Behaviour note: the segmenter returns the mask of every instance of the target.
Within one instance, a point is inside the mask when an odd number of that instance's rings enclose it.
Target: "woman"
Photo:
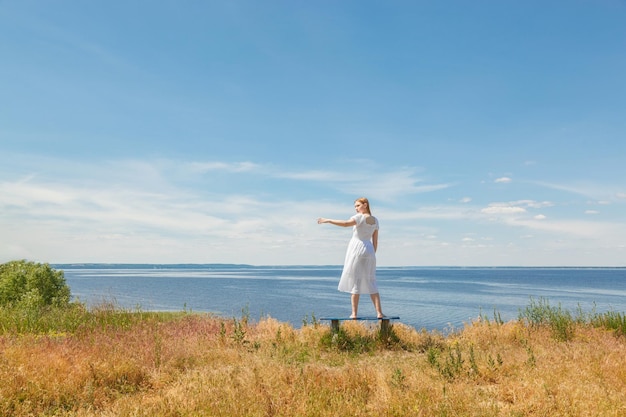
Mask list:
[[[335,220],[324,218],[318,218],[318,224],[327,223],[343,227],[353,226],[353,234],[347,249],[343,270],[338,288],[339,291],[351,293],[352,315],[349,317],[356,320],[360,294],[370,294],[379,319],[385,317],[382,312],[381,303],[376,281],[376,252],[378,244],[378,231],[379,227],[378,220],[371,213],[369,203],[366,198],[360,198],[355,201],[354,206],[357,213],[348,220]]]

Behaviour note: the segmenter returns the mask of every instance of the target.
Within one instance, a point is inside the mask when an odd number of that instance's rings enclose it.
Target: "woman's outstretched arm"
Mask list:
[[[353,219],[345,220],[337,220],[325,218],[318,218],[317,220],[318,224],[327,223],[332,224],[337,226],[346,227],[355,226],[357,222]]]

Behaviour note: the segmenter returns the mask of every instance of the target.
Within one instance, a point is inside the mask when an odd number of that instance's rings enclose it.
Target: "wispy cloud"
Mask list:
[[[490,206],[481,210],[482,213],[489,214],[505,214],[503,215],[514,214],[524,213],[526,212],[525,208],[506,205],[490,205]]]
[[[392,169],[381,167],[376,167],[369,161],[354,161],[343,169],[310,169],[306,168],[301,170],[287,169],[278,166],[261,164],[250,162],[232,162],[208,161],[206,162],[195,162],[188,164],[189,170],[192,174],[208,174],[220,172],[246,174],[278,180],[318,183],[350,195],[361,195],[365,190],[369,196],[382,199],[390,199],[413,194],[426,193],[445,189],[454,185],[449,183],[429,183],[418,176],[416,168],[402,168]]]
[[[506,203],[502,203],[500,204],[505,204],[513,206],[517,206],[538,209],[536,208],[541,208],[550,207],[554,206],[554,203],[549,201],[522,200],[515,200],[517,201],[513,201]]]
[[[457,205],[445,205],[427,206],[423,205],[413,210],[407,210],[401,209],[387,210],[383,211],[385,219],[400,222],[416,220],[474,220],[480,218],[479,214],[473,209],[464,207],[460,207]]]
[[[276,263],[285,253],[306,244],[316,231],[315,218],[338,208],[318,202],[308,204],[277,189],[271,194],[267,188],[262,199],[225,186],[216,191],[199,193],[195,191],[198,180],[217,172],[226,182],[231,175],[261,177],[271,180],[321,183],[345,191],[358,184],[358,175],[339,171],[312,170],[292,171],[250,162],[230,163],[217,161],[202,163],[195,162],[135,160],[110,161],[99,164],[64,164],[61,160],[47,159],[33,164],[31,173],[20,178],[0,180],[0,210],[4,214],[0,226],[3,236],[12,245],[3,244],[0,251],[11,256],[30,257],[34,246],[41,257],[74,261],[123,261],[128,256],[146,256],[156,261],[166,246],[172,249],[167,258],[200,260],[207,247],[211,247],[211,259],[237,263],[237,254],[249,251],[258,263],[266,263],[276,255]],[[362,177],[381,194],[416,192],[415,183],[420,181],[405,171],[390,170],[381,174],[366,174]],[[271,247],[284,249],[274,254],[258,249]],[[106,248],[107,258],[90,251]],[[37,243],[29,242],[29,236],[40,236]],[[151,255],[141,247],[152,247],[156,251]],[[212,187],[209,179],[202,188]],[[332,235],[323,241],[334,242]],[[53,241],[62,241],[63,245],[55,245]],[[199,239],[205,243],[194,246]]]
[[[536,209],[541,208],[550,207],[554,205],[552,202],[545,201],[539,202],[532,200],[516,200],[518,201],[490,203],[488,207],[481,209],[482,213],[493,215],[494,214],[501,214],[505,215],[514,214],[526,213],[528,208]]]
[[[272,172],[271,177],[301,181],[328,182],[343,182],[355,180],[359,177],[355,174],[330,170],[316,170],[290,171],[277,171]]]
[[[504,221],[511,226],[522,227],[535,230],[553,233],[556,236],[575,236],[593,240],[597,242],[602,242],[605,244],[621,240],[620,236],[625,230],[624,226],[620,224],[607,222],[601,222],[578,220],[555,220],[549,221],[545,219],[533,219],[509,218]]]
[[[346,182],[344,189],[348,192],[354,193],[357,190],[368,190],[368,193],[380,199],[394,199],[408,195],[426,193],[442,190],[451,187],[453,184],[443,183],[428,184],[424,180],[417,178],[411,170],[406,170],[398,170],[386,172],[377,172],[357,181]]]
[[[221,196],[217,199],[209,199],[185,189],[168,188],[168,192],[158,193],[143,190],[133,184],[127,187],[102,182],[97,189],[78,185],[49,182],[45,184],[32,180],[20,183],[0,182],[0,210],[3,214],[0,224],[4,242],[0,246],[0,256],[31,257],[36,253],[45,260],[117,262],[130,261],[138,256],[149,262],[176,260],[239,262],[242,253],[250,253],[250,259],[259,263],[271,262],[272,256],[278,255],[273,262],[279,262],[282,251],[271,256],[258,249],[273,246],[296,248],[298,236],[307,235],[301,229],[314,227],[314,219],[321,214],[314,211],[314,205],[295,202],[283,199],[264,201],[234,194]]]
[[[454,195],[464,185],[437,181],[429,182],[416,167],[377,167],[367,170],[367,163],[333,169],[296,169],[250,162],[151,160],[111,160],[96,164],[37,159],[23,158],[19,176],[5,168],[0,179],[0,232],[3,237],[0,247],[0,256],[31,257],[35,254],[41,259],[59,261],[141,261],[241,262],[241,254],[246,253],[246,263],[282,263],[287,253],[291,262],[308,263],[327,262],[345,249],[346,235],[317,225],[315,218],[329,215],[348,216],[352,213],[351,202],[342,200],[346,194],[351,198],[365,190],[376,203],[375,210],[383,224],[388,263],[415,258],[412,251],[435,250],[431,245],[440,245],[460,251],[474,250],[483,239],[467,232],[494,237],[490,244],[511,240],[511,228],[527,229],[533,233],[515,233],[516,237],[532,234],[537,245],[542,245],[546,237],[566,241],[574,237],[618,247],[624,228],[619,222],[611,223],[592,209],[578,218],[564,219],[555,201],[524,199],[490,203],[486,206],[474,204],[472,198]],[[294,196],[289,192],[295,188],[328,188],[339,192],[327,198]],[[267,186],[259,193],[239,185],[260,180]],[[410,197],[416,194],[433,192],[434,198]],[[452,190],[438,197],[435,191]],[[549,209],[549,217],[540,211]]]
[[[614,201],[626,198],[626,193],[620,191],[623,187],[609,184],[589,182],[558,183],[554,183],[543,181],[532,181],[531,183],[543,187],[551,189],[584,196],[599,201]]]
[[[211,161],[212,162],[193,162],[188,165],[192,172],[205,173],[215,171],[223,171],[233,173],[238,173],[262,171],[265,170],[262,165],[251,162],[239,162],[231,163]]]
[[[384,199],[391,199],[412,194],[424,193],[441,190],[453,185],[448,183],[442,183],[430,184],[416,175],[416,169],[412,168],[389,169],[378,167],[371,167],[371,162],[361,161],[342,170],[315,170],[305,169],[301,171],[291,170],[282,170],[276,167],[262,167],[258,165],[245,165],[256,175],[263,175],[270,178],[321,183],[350,195],[362,194],[365,189],[369,196]],[[219,163],[210,163],[211,167],[215,166],[222,169],[228,169],[235,173],[231,165],[224,167]],[[239,170],[235,172],[244,172],[244,170]]]

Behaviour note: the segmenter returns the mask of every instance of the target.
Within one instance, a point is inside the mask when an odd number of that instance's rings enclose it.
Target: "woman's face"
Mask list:
[[[367,213],[367,205],[364,203],[359,202],[361,201],[357,201],[354,206],[356,211],[359,213],[363,213],[361,214]]]

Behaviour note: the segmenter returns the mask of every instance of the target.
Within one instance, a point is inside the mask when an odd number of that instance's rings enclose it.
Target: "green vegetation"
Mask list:
[[[65,417],[160,416],[414,416],[432,417],[455,416],[497,417],[504,416],[623,416],[626,409],[626,327],[623,313],[572,312],[550,305],[547,299],[532,300],[515,321],[503,322],[496,311],[492,320],[484,316],[449,334],[419,330],[396,322],[384,335],[378,325],[347,321],[336,333],[313,317],[299,329],[269,318],[252,323],[246,307],[239,318],[229,319],[187,312],[163,313],[125,310],[107,302],[92,309],[51,296],[50,303],[24,301],[29,297],[17,297],[0,307],[0,416],[61,416]]]
[[[16,306],[24,308],[47,306],[64,306],[68,304],[70,299],[70,289],[66,284],[63,272],[55,270],[48,265],[20,260],[22,261],[13,261],[0,265],[0,306]]]
[[[608,329],[613,331],[618,335],[626,336],[626,316],[622,313],[611,311],[599,314],[595,312],[587,313],[579,308],[576,315],[558,305],[557,307],[551,306],[548,299],[544,298],[537,299],[531,298],[530,303],[519,315],[519,320],[525,322],[534,328],[544,326],[550,328],[553,334],[558,340],[565,341],[571,340],[574,336],[577,325],[589,325]]]

